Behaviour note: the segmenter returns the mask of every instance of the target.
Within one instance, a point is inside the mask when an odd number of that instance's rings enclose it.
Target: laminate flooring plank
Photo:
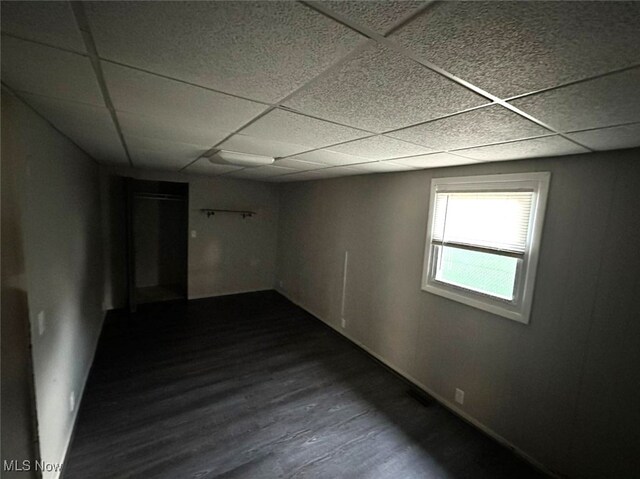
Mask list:
[[[144,305],[133,315],[111,311],[105,324],[80,409],[75,434],[64,473],[64,479],[106,478],[185,479],[297,478],[400,479],[420,478],[529,479],[546,477],[511,452],[422,394],[418,394],[404,381],[353,344],[274,291],[267,291],[183,302],[168,302]]]

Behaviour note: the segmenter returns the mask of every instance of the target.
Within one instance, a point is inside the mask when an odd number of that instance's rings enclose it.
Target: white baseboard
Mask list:
[[[299,302],[291,298],[285,291],[280,288],[275,289],[290,301],[324,323],[335,331],[342,335],[392,370],[434,399],[444,407],[453,413],[480,430],[504,446],[511,450],[517,455],[540,471],[555,478],[560,478],[561,476],[551,470],[503,437],[481,422],[455,406],[455,404],[446,399],[418,380],[400,368],[387,361],[387,360],[353,337],[346,331],[338,328]]]
[[[78,415],[82,402],[87,382],[92,368],[105,321],[108,310],[103,309],[97,336],[96,337],[93,347],[93,351],[90,362],[90,365],[86,372],[82,382],[82,386],[79,392],[78,397],[73,414],[71,427],[71,431],[67,439],[60,462],[63,465],[60,471],[52,476],[53,479],[59,479],[60,477],[64,477],[64,473],[70,447],[74,437],[76,428]]]

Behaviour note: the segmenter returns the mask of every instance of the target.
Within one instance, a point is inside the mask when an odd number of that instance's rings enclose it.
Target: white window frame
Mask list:
[[[434,178],[431,182],[429,209],[422,280],[422,290],[526,324],[529,323],[536,274],[550,179],[550,172],[526,173],[442,178]],[[450,191],[460,192],[487,191],[511,191],[514,190],[532,190],[534,195],[525,250],[521,266],[516,273],[514,300],[508,301],[452,285],[435,279],[435,269],[432,240],[436,193]]]

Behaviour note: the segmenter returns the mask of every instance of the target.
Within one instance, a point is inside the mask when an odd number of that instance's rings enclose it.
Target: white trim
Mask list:
[[[68,456],[73,439],[74,439],[77,422],[78,417],[88,380],[92,369],[105,322],[109,310],[102,310],[102,316],[97,334],[94,340],[93,351],[89,365],[83,379],[81,389],[79,392],[77,401],[73,412],[71,424],[66,442],[63,448],[63,452],[59,463],[62,465],[61,469],[52,473],[52,479],[57,479],[64,476],[65,468],[66,470]]]
[[[431,397],[437,402],[457,416],[469,423],[483,432],[499,443],[511,450],[517,455],[537,469],[550,476],[556,478],[561,478],[558,474],[550,470],[540,462],[513,444],[508,440],[494,431],[483,423],[460,409],[453,403],[443,397],[402,369],[394,365],[373,350],[350,335],[343,329],[341,329],[336,326],[300,303],[291,298],[285,291],[280,288],[276,288],[276,291],[281,294],[290,301],[340,334],[411,383]]]
[[[541,172],[537,173],[527,173],[439,178],[433,178],[431,184],[428,219],[423,263],[422,290],[504,317],[526,324],[529,323],[543,225],[550,179],[550,172]],[[432,245],[431,241],[433,228],[436,191],[471,191],[520,189],[532,189],[535,196],[531,211],[531,216],[523,267],[516,277],[516,298],[513,303],[506,302],[437,281],[432,278]]]

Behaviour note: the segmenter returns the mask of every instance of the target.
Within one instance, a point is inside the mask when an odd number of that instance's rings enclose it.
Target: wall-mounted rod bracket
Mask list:
[[[241,215],[243,219],[257,214],[256,212],[245,210],[238,210],[216,209],[201,209],[202,212],[206,214],[208,218],[215,215],[217,213],[224,213],[237,214]]]

